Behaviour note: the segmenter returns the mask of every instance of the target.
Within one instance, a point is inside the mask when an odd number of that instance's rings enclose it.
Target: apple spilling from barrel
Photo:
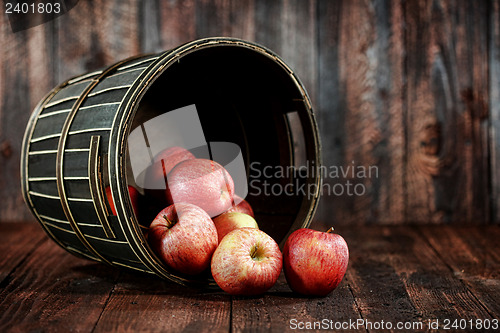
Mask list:
[[[244,213],[254,218],[255,218],[255,215],[251,206],[247,201],[236,194],[234,194],[232,207],[228,209],[227,212],[237,212]]]
[[[333,227],[326,232],[324,232],[303,228],[295,231],[290,235],[285,243],[283,251],[284,267],[284,271],[286,279],[291,289],[296,292],[304,295],[319,296],[326,296],[339,285],[347,269],[349,254],[348,247],[343,237],[333,232]]]
[[[140,211],[140,194],[138,190],[134,187],[129,185],[128,190],[132,206],[135,214],[138,215]],[[110,187],[108,185],[106,188],[106,196],[109,204],[110,210],[112,215],[117,215],[117,212],[114,204],[112,192]]]
[[[160,151],[154,158],[151,166],[145,170],[145,194],[160,206],[166,205],[168,201],[167,198],[167,187],[168,185],[167,176],[174,167],[181,162],[188,160],[195,159],[195,156],[188,150],[182,147],[174,146]]]
[[[247,227],[252,228],[259,229],[258,225],[255,219],[251,216],[247,214],[239,212],[233,211],[228,211],[214,218],[213,221],[216,227],[218,235],[219,244],[225,236],[225,235],[236,229]]]
[[[282,269],[282,254],[277,243],[268,235],[264,232],[258,229],[250,227],[244,227],[235,229],[227,234],[222,240],[215,251],[212,258],[211,265],[211,271],[214,279],[220,288],[226,292],[233,295],[255,295],[264,293],[276,283]]]
[[[188,202],[200,207],[204,210],[212,217],[219,215],[231,208],[234,194],[234,184],[232,178],[226,169],[216,162],[208,159],[190,159],[181,162],[173,168],[167,176],[168,181],[167,192],[168,203],[184,202]]]
[[[134,187],[129,186],[130,199],[136,214],[145,207],[139,207],[139,197],[144,196],[141,202],[156,203],[146,207],[159,207],[150,224],[146,236],[151,249],[169,270],[189,278],[208,271],[222,290],[233,295],[259,295],[264,293],[276,283],[282,271],[291,290],[301,295],[322,297],[331,293],[342,281],[348,266],[349,252],[347,244],[343,237],[333,232],[333,228],[325,232],[302,228],[294,231],[287,238],[282,251],[276,241],[259,227],[258,220],[250,203],[236,194],[233,180],[227,170],[215,161],[197,157],[185,148],[175,146],[165,149],[155,156],[152,164],[146,173],[146,184],[161,184],[149,190],[145,188],[143,196]],[[111,192],[108,186],[106,193],[112,212],[116,215]]]
[[[179,272],[192,275],[201,273],[209,267],[213,253],[217,247],[218,243],[217,231],[215,225],[208,214],[199,207],[188,203],[175,203],[162,210],[152,222],[149,229],[148,240],[153,249],[168,266]]]

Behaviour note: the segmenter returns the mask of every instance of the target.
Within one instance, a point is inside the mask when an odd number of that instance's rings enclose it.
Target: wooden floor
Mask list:
[[[220,291],[193,290],[147,275],[117,269],[74,257],[67,253],[46,237],[41,228],[36,223],[0,223],[0,332],[69,332],[135,331],[194,332],[253,332],[284,332],[314,325],[318,328],[346,328],[341,331],[380,331],[381,327],[397,331],[397,325],[408,325],[404,331],[426,331],[437,327],[473,331],[500,326],[500,226],[476,227],[428,226],[422,227],[342,227],[335,230],[344,236],[350,248],[350,261],[347,273],[341,285],[326,298],[303,298],[291,292],[283,276],[273,288],[263,296],[251,298],[230,296]]]

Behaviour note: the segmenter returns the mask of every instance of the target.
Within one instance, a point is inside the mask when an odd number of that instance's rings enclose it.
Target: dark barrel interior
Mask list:
[[[297,173],[295,168],[308,163],[310,167],[319,161],[319,148],[316,141],[316,128],[306,101],[305,93],[286,68],[274,58],[247,47],[224,45],[215,47],[206,47],[184,54],[158,76],[141,99],[131,127],[132,131],[144,122],[164,113],[192,104],[196,106],[205,137],[207,142],[231,142],[240,146],[249,182],[247,200],[253,207],[259,227],[280,243],[292,229],[307,225],[315,207],[315,199],[300,186],[308,182],[315,184],[317,175]],[[150,221],[139,221],[146,226]],[[142,218],[151,219],[151,215]],[[200,157],[194,149],[195,156]]]

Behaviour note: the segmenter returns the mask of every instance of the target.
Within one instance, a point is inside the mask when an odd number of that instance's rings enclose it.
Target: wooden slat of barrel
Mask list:
[[[117,72],[119,72],[134,68],[148,66],[154,61],[159,58],[157,54],[153,54],[153,55],[146,56],[136,59],[132,60],[126,64],[121,66],[117,69]]]
[[[89,177],[76,178],[66,177],[65,175],[64,179],[65,187],[68,197],[80,197],[92,200],[92,196],[90,192]]]
[[[56,209],[50,209],[49,211],[45,211],[42,209],[38,209],[40,210],[36,210],[41,220],[42,224],[55,239],[67,249],[69,246],[77,252],[76,254],[81,254],[87,257],[92,259],[97,260],[80,242],[71,227],[65,216],[61,218],[59,214],[54,214],[56,211]],[[57,215],[58,218],[53,217],[53,215]],[[50,207],[49,205],[40,207]],[[43,214],[52,214],[52,216]]]
[[[54,113],[54,112],[47,117],[39,118],[33,133],[32,141],[42,140],[41,138],[56,134],[60,134],[62,128],[69,112]]]
[[[53,105],[63,100],[72,99],[77,99],[81,94],[88,86],[91,82],[91,80],[85,80],[80,82],[65,86],[60,91],[55,94],[47,104],[47,106]]]
[[[93,128],[108,128],[110,129],[113,123],[114,116],[120,104],[117,102],[113,103],[109,103],[89,106],[87,106],[80,108],[74,119],[70,129],[69,135],[75,134],[75,132],[84,130],[88,131],[92,131]],[[86,145],[88,146],[90,142]]]
[[[75,151],[83,149],[88,149],[90,141],[92,135],[99,135],[101,138],[101,146],[107,146],[109,141],[109,130],[95,130],[92,132],[82,132],[75,134],[69,135],[67,139],[65,152],[68,153],[68,151],[74,150]]]
[[[58,199],[54,199],[37,196],[31,194],[31,199],[33,203],[34,207],[40,216],[45,216],[49,218],[63,221],[67,221],[66,217],[59,203]]]
[[[89,151],[82,151],[77,150],[70,152],[65,151],[64,165],[63,163],[64,171],[64,177],[88,177],[88,159]]]
[[[68,221],[55,219],[48,216],[43,215],[42,218],[43,224],[51,228],[52,229],[56,229],[56,231],[61,231],[65,233],[65,236],[61,240],[65,240],[68,235],[69,234],[74,236],[76,241],[76,236],[70,225]],[[73,245],[74,245],[74,243],[70,242],[72,243],[67,243]]]
[[[120,259],[119,253],[123,254],[124,265],[134,265],[141,269],[146,269],[140,262],[129,246],[123,234],[119,232],[120,239],[116,239],[111,242],[107,240],[95,210],[90,192],[88,166],[90,137],[100,132],[107,139],[120,101],[126,93],[126,89],[119,89],[110,94],[113,104],[102,104],[103,95],[110,88],[117,85],[127,87],[132,83],[143,70],[128,66],[129,69],[114,75],[99,89],[101,96],[94,94],[96,98],[88,100],[76,114],[69,129],[68,137],[77,136],[79,140],[68,140],[78,145],[67,145],[64,154],[63,164],[65,191],[72,213],[77,215],[77,221],[85,228],[84,237],[94,243],[99,244],[116,259]],[[31,142],[39,150],[31,151],[28,157],[28,195],[32,198],[33,208],[48,232],[64,246],[70,245],[75,251],[88,257],[90,253],[76,235],[62,209],[55,174],[57,151],[63,126],[75,102],[91,82],[89,79],[81,80],[77,78],[72,80],[73,83],[62,87],[52,98],[45,103],[46,108],[41,110],[39,118],[35,119]],[[96,74],[83,76],[91,78]]]
[[[47,150],[45,151],[40,151],[36,154],[31,154],[27,157],[28,161],[28,171],[27,178],[46,177],[55,177],[55,167],[56,155],[54,150]]]
[[[75,100],[69,100],[50,106],[45,105],[42,111],[41,110],[40,117],[43,117],[42,118],[54,113],[54,112],[59,113],[64,111],[65,112],[69,112],[74,104]]]
[[[44,220],[43,223],[45,227],[49,228],[52,235],[59,241],[66,246],[69,245],[81,252],[89,256],[92,256],[88,250],[81,245],[75,233],[68,224],[67,226],[63,225],[59,225],[53,222]]]
[[[55,178],[48,177],[46,178],[32,178],[28,179],[30,190],[35,192],[49,194],[47,195],[57,196],[58,194],[57,190],[57,186]]]
[[[31,150],[31,152],[39,151],[54,150],[54,146],[57,147],[57,143],[59,139],[59,137],[56,137],[52,138],[35,142],[31,142],[30,146]]]
[[[76,113],[69,128],[63,162],[63,170],[65,187],[69,208],[79,230],[93,249],[106,258],[117,264],[142,270],[148,270],[130,247],[129,242],[124,235],[117,219],[112,219],[112,227],[115,238],[109,239],[105,233],[96,211],[89,183],[89,153],[90,137],[97,135],[101,137],[100,151],[101,157],[107,154],[109,134],[112,129],[114,119],[119,106],[128,89],[147,66],[148,62],[137,61],[141,63],[131,67],[126,63],[127,69],[103,78],[89,94]]]

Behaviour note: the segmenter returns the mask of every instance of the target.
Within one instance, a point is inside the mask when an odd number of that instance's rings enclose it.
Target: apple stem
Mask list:
[[[334,227],[330,227],[326,232],[327,233],[332,233],[334,231]]]
[[[167,228],[169,228],[169,229],[175,225],[175,222],[171,221],[166,215],[163,215],[163,217],[167,222]]]
[[[258,250],[258,246],[254,246],[251,251],[250,255],[252,259],[254,259]]]

